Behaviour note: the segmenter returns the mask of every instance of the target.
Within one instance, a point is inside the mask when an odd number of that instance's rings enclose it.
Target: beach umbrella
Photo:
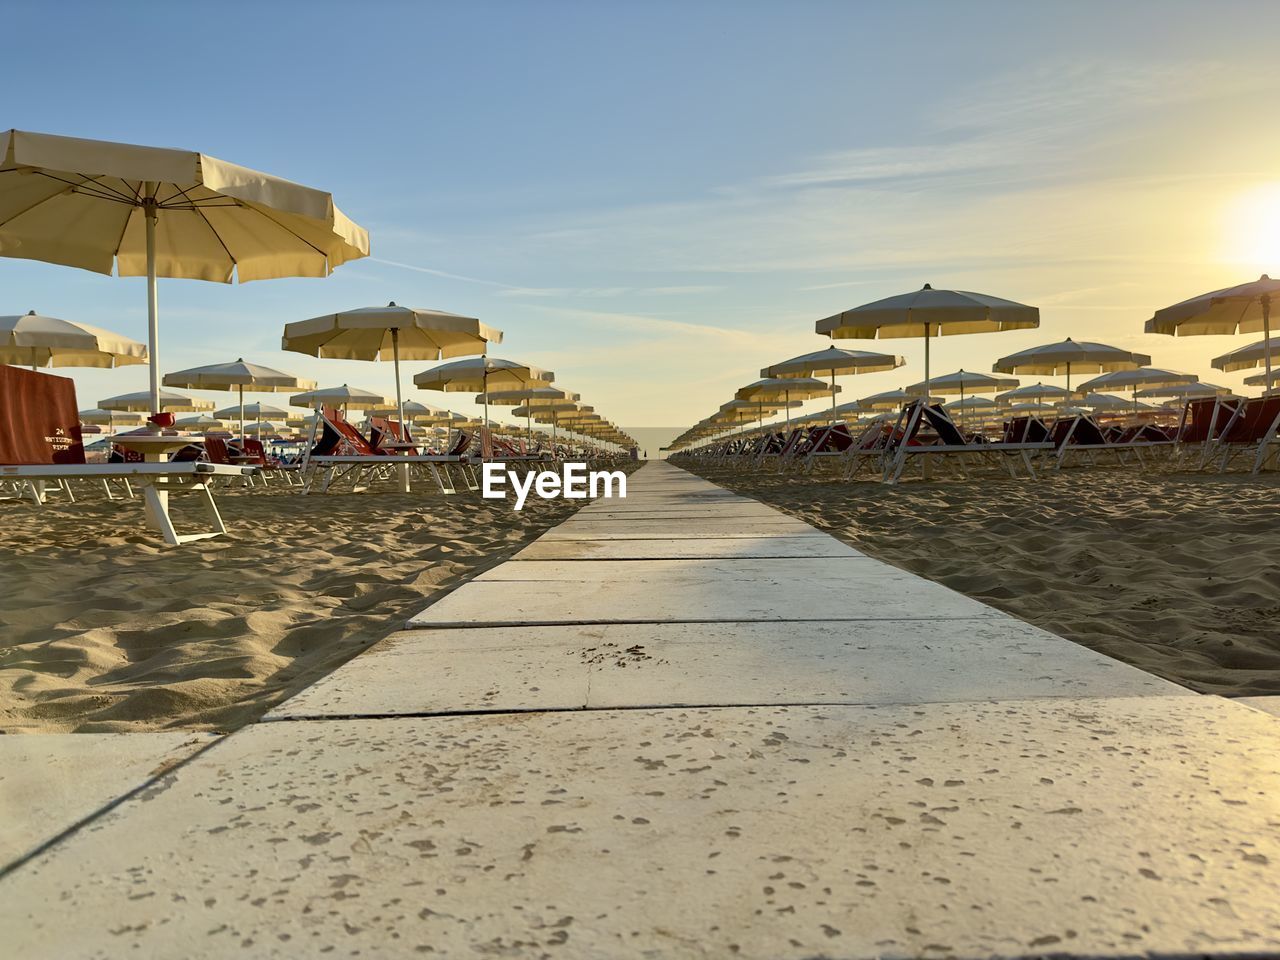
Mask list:
[[[1024,401],[1068,400],[1072,395],[1070,391],[1061,387],[1039,383],[1024,385],[997,395],[996,399],[1001,402],[1012,403]]]
[[[198,432],[202,433],[225,430],[225,424],[220,420],[205,414],[198,414],[191,416],[177,419],[174,425],[177,429],[192,432]]]
[[[971,396],[944,404],[944,410],[949,413],[959,413],[962,422],[967,423],[969,419],[968,414],[975,413],[985,413],[997,409],[998,405],[996,401],[986,398]]]
[[[388,405],[389,400],[384,395],[343,384],[339,386],[312,390],[289,397],[290,406],[317,410],[324,406],[337,406],[347,410],[354,406],[357,410]]]
[[[569,405],[580,400],[580,394],[548,386],[498,391],[490,391],[487,396],[488,402],[493,404],[515,406],[532,404],[542,406]],[[530,417],[526,416],[526,437],[531,437]],[[483,403],[486,397],[482,394],[476,397],[474,402]]]
[[[837,339],[883,339],[921,337],[925,339],[924,361],[926,393],[930,378],[930,339],[935,336],[991,332],[1039,327],[1039,308],[974,292],[934,289],[927,283],[922,289],[872,302],[818,321],[815,326],[816,332]]]
[[[1264,373],[1245,377],[1243,381],[1245,385],[1252,386],[1262,386],[1268,388],[1273,388],[1280,379],[1280,368],[1271,370],[1270,374]]]
[[[1134,369],[1151,364],[1150,356],[1095,342],[1067,339],[1063,341],[1030,348],[1000,359],[993,364],[992,372],[1024,375],[1055,376],[1065,375],[1069,392],[1072,373],[1095,374]]]
[[[34,370],[40,367],[87,367],[106,368],[147,363],[147,346],[99,327],[43,316],[30,311],[24,315],[0,316],[0,363],[29,367]]]
[[[1141,410],[1137,394],[1138,390],[1144,388],[1148,389],[1165,388],[1188,385],[1198,381],[1198,376],[1160,368],[1144,367],[1134,369],[1117,371],[1103,374],[1088,381],[1077,389],[1077,394],[1082,395],[1105,390],[1128,389],[1132,390],[1132,409],[1135,414]]]
[[[996,377],[992,375],[961,370],[905,387],[905,392],[914,397],[922,396],[926,391],[934,395],[960,395],[960,402],[958,409],[963,410],[966,394],[987,393],[1010,389],[1019,385],[1016,379]]]
[[[385,407],[366,410],[367,417],[396,417],[402,412],[407,421],[426,425],[447,423],[451,423],[455,415],[447,410],[420,403],[416,401],[406,401],[399,407]]]
[[[282,431],[280,424],[268,421],[260,421],[245,425],[243,429],[250,432],[254,432],[258,440],[261,440],[264,433],[270,436],[279,435]]]
[[[251,392],[289,392],[314,388],[315,381],[298,378],[290,374],[238,358],[235,362],[208,365],[167,374],[163,378],[163,385],[205,390],[236,390],[239,396],[239,425],[241,436],[244,435],[245,410],[244,395],[246,388]]]
[[[403,423],[400,360],[434,360],[485,353],[489,344],[502,342],[502,331],[484,324],[477,319],[432,309],[404,307],[391,302],[385,306],[363,307],[287,324],[282,339],[283,349],[319,357],[364,360],[383,360],[390,354],[395,369],[397,420]]]
[[[756,401],[783,400],[789,429],[790,419],[791,400],[806,401],[822,396],[834,396],[841,391],[841,387],[811,377],[793,376],[766,377],[739,389],[735,394],[735,399]],[[839,407],[833,407],[833,415],[839,416]]]
[[[1272,363],[1270,320],[1272,297],[1280,293],[1280,281],[1273,280],[1264,274],[1256,281],[1207,293],[1159,310],[1145,324],[1145,332],[1178,336],[1197,335],[1224,335],[1262,332],[1265,339],[1261,342],[1263,366],[1269,382]]]
[[[112,430],[117,424],[123,426],[139,426],[146,421],[141,414],[127,411],[97,408],[93,409],[82,410],[77,413],[81,424],[103,425]]]
[[[1058,407],[1053,404],[1040,402],[1027,401],[1010,404],[1007,408],[1008,412],[1018,414],[1034,414],[1054,412],[1060,412]]]
[[[259,402],[251,402],[243,405],[244,417],[259,420],[287,420],[291,415],[287,410],[271,405]],[[214,411],[213,415],[219,418],[228,419],[238,417],[241,409],[237,404]]]
[[[1139,390],[1135,394],[1137,398],[1147,398],[1170,397],[1180,402],[1189,399],[1215,397],[1229,397],[1234,395],[1234,391],[1230,388],[1198,381],[1190,384],[1148,388]]]
[[[99,407],[107,410],[146,413],[156,412],[156,396],[150,391],[141,391],[108,398],[99,402]],[[172,391],[160,390],[158,407],[160,412],[199,412],[212,410],[215,405],[212,401],[188,397]]]
[[[369,255],[368,234],[339,211],[330,194],[198,153],[10,130],[0,133],[0,255],[74,266],[105,274],[147,277],[151,394],[158,409],[160,394],[157,278],[166,277],[225,282],[300,276],[324,277],[340,264]]]
[[[1089,409],[1095,412],[1137,412],[1141,410],[1153,410],[1152,406],[1142,403],[1135,399],[1129,400],[1117,395],[1092,392],[1082,395],[1077,406]]]
[[[806,378],[821,375],[829,377],[830,385],[835,388],[835,376],[880,372],[895,369],[905,364],[902,357],[865,351],[850,350],[834,347],[809,353],[763,368],[760,372],[761,378]],[[836,403],[835,390],[832,390],[833,420],[837,419],[834,410]]]
[[[489,425],[488,396],[491,387],[515,389],[550,385],[554,380],[554,374],[531,365],[487,356],[480,356],[451,361],[414,375],[414,384],[420,388],[450,392],[471,392],[484,394],[484,426]]]
[[[858,401],[860,408],[866,411],[897,411],[906,403],[920,398],[906,390],[893,390],[879,393],[865,397]],[[940,397],[935,395],[927,398],[927,402],[932,403],[940,401]]]
[[[1265,366],[1268,356],[1274,357],[1280,353],[1280,336],[1233,350],[1212,360],[1210,365],[1225,372],[1231,372]]]

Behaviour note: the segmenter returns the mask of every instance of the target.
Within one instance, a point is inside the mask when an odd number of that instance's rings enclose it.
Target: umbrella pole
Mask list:
[[[1270,307],[1271,303],[1269,294],[1263,294],[1261,300],[1263,315],[1264,346],[1265,379],[1263,396],[1269,396],[1272,389],[1271,375],[1272,371],[1272,358],[1270,338]]]
[[[784,396],[785,406],[784,408],[786,419],[787,434],[790,435],[790,426],[791,422],[790,418],[789,395],[789,389],[784,390]]]
[[[245,436],[245,422],[244,399],[244,389],[243,385],[238,385],[239,401],[239,431],[242,442]]]
[[[832,391],[832,420],[833,426],[837,421],[837,404],[835,388],[835,368],[832,368],[831,373],[830,380]]]
[[[160,414],[160,382],[158,352],[158,298],[156,252],[156,222],[158,209],[154,194],[156,184],[149,182],[144,186],[150,195],[144,202],[147,272],[148,325],[150,368],[150,386],[153,414]]]
[[[931,330],[927,321],[924,325],[924,366],[925,372],[924,389],[925,405],[928,405],[930,394],[930,338]]]
[[[1071,362],[1067,360],[1066,367],[1066,388],[1068,392],[1070,392],[1071,384]]]
[[[394,371],[396,386],[396,392],[397,414],[403,438],[406,442],[411,440],[411,435],[404,416],[400,371],[400,364],[398,348],[398,328],[392,327],[391,331]],[[406,493],[411,492],[408,464],[398,465],[399,484],[401,492]]]

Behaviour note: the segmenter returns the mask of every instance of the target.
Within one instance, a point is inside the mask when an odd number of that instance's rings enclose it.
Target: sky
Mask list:
[[[989,368],[1000,355],[1071,336],[1149,352],[1156,363],[1236,387],[1244,375],[1213,372],[1209,359],[1255,338],[1145,336],[1142,325],[1158,307],[1280,269],[1280,131],[1272,120],[1280,88],[1280,3],[698,2],[619,2],[242,3],[31,4],[6,8],[6,81],[0,127],[191,149],[331,191],[342,210],[371,232],[372,255],[324,278],[224,284],[160,281],[162,370],[244,358],[331,384],[393,392],[391,363],[320,360],[279,350],[285,322],[389,300],[475,316],[506,332],[494,354],[554,370],[556,381],[623,427],[683,427],[710,414],[769,364],[832,344],[812,329],[820,317],[924,285],[978,291],[1040,307],[1040,330],[946,338],[933,346],[932,373]],[[145,281],[5,258],[0,261],[0,314],[36,311],[146,339]],[[840,341],[839,345],[904,355],[906,368],[841,380],[844,401],[922,380],[922,340]],[[81,406],[147,385],[145,367],[74,372]],[[407,397],[471,413],[466,395],[426,393],[408,386]]]

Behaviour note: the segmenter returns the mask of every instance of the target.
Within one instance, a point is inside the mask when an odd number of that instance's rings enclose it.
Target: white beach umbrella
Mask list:
[[[488,427],[489,417],[487,397],[491,388],[521,389],[540,386],[548,386],[555,380],[554,373],[527,364],[486,356],[480,356],[451,361],[414,375],[414,384],[420,388],[450,392],[470,392],[483,394],[486,399],[484,406],[484,424]]]
[[[790,427],[791,400],[803,402],[819,397],[829,396],[834,397],[843,389],[833,382],[827,383],[812,377],[792,376],[765,377],[737,390],[734,399],[754,401],[760,403],[772,400],[782,400],[788,427]],[[839,417],[839,408],[833,406],[833,415]]]
[[[1024,385],[997,395],[996,399],[1001,402],[1013,403],[1023,401],[1068,400],[1072,395],[1071,391],[1062,387],[1039,383]]]
[[[1068,338],[1063,341],[1032,347],[1000,359],[993,364],[992,371],[998,373],[1044,376],[1065,375],[1069,391],[1072,373],[1094,374],[1133,369],[1151,364],[1150,356],[1091,341],[1078,341]]]
[[[1091,392],[1082,396],[1078,402],[1078,406],[1087,408],[1095,412],[1121,412],[1130,411],[1134,412],[1154,410],[1152,406],[1141,402],[1135,399],[1130,400],[1117,395]]]
[[[213,364],[165,374],[163,378],[163,385],[205,390],[233,390],[239,393],[239,429],[243,437],[245,426],[245,415],[244,394],[246,390],[253,392],[289,392],[314,388],[317,383],[277,370],[239,358],[233,362]]]
[[[1129,389],[1133,390],[1180,386],[1196,383],[1199,379],[1197,375],[1160,368],[1145,367],[1103,374],[1080,385],[1075,392],[1079,396],[1102,390]]]
[[[1272,298],[1280,293],[1280,283],[1264,274],[1256,281],[1210,292],[1157,311],[1145,325],[1146,332],[1178,336],[1197,335],[1215,335],[1262,332],[1264,337],[1262,342],[1263,364],[1268,380],[1272,367],[1270,320]]]
[[[1229,397],[1234,395],[1234,391],[1227,387],[1197,381],[1196,383],[1149,388],[1136,391],[1135,396],[1140,399],[1166,397],[1181,401],[1188,399],[1215,397]]]
[[[427,425],[452,422],[455,415],[447,410],[413,401],[404,401],[401,407],[385,407],[369,409],[365,412],[371,417],[398,417],[402,411],[405,418],[410,422]]]
[[[34,370],[40,367],[85,367],[106,368],[147,363],[148,357],[146,345],[98,327],[40,315],[30,310],[27,314],[0,317],[0,363],[29,367]]]
[[[368,234],[338,210],[331,195],[199,153],[8,130],[0,133],[0,255],[74,266],[106,274],[147,276],[151,393],[159,408],[158,276],[225,282],[299,276],[324,277],[342,263],[369,255]]]
[[[259,402],[251,402],[243,405],[244,417],[259,420],[287,420],[291,415],[289,411],[276,406]],[[238,417],[241,409],[239,405],[233,405],[214,411],[213,415],[218,418],[229,419]]]
[[[99,401],[99,407],[106,410],[136,412],[157,412],[156,396],[150,391],[141,391],[112,397]],[[215,405],[212,401],[189,397],[172,391],[161,390],[159,394],[158,412],[195,412],[212,410]]]
[[[1280,336],[1264,340],[1234,350],[1213,359],[1210,364],[1215,368],[1227,372],[1263,367],[1264,373],[1268,356],[1273,358],[1280,354]]]
[[[82,424],[103,425],[113,429],[116,425],[125,426],[139,426],[146,421],[140,413],[118,410],[112,410],[101,408],[95,408],[78,411],[78,418]]]
[[[858,402],[861,409],[868,411],[890,411],[899,410],[904,404],[921,398],[903,389],[899,389],[875,394],[862,398]],[[930,404],[941,401],[940,397],[932,394],[926,401]]]
[[[1243,381],[1245,385],[1252,386],[1262,386],[1265,388],[1274,388],[1280,381],[1280,368],[1274,368],[1269,375],[1265,372],[1260,374],[1245,377]]]
[[[837,339],[883,339],[924,337],[925,385],[930,382],[930,339],[935,336],[993,332],[1039,327],[1039,308],[974,292],[935,289],[927,283],[922,289],[872,302],[817,321],[816,332]]]
[[[475,403],[488,403],[506,406],[535,405],[539,406],[572,405],[581,399],[580,394],[549,386],[542,386],[489,392],[475,397]],[[526,415],[526,437],[530,438],[532,433],[530,417]],[[553,444],[556,431],[553,423]]]
[[[959,395],[963,398],[966,394],[985,393],[1011,389],[1018,386],[1018,380],[1010,378],[1002,378],[978,372],[972,372],[961,369],[955,372],[937,377],[911,385],[905,388],[906,393],[916,398],[927,392],[934,395]]]
[[[289,402],[291,406],[315,409],[328,405],[338,406],[346,409],[352,408],[363,409],[388,405],[388,398],[384,395],[343,384],[335,387],[314,389],[290,397]]]
[[[1025,401],[1012,404],[1007,407],[1008,412],[1016,414],[1036,414],[1054,412],[1059,412],[1059,408],[1053,404],[1030,401]]]
[[[760,372],[761,378],[806,378],[826,375],[834,388],[836,376],[855,375],[893,370],[903,365],[905,361],[900,356],[864,351],[850,350],[832,346],[828,348],[798,356],[763,368]],[[832,390],[833,421],[838,418],[835,413],[836,395]]]
[[[225,431],[225,424],[220,420],[205,414],[198,414],[191,416],[177,419],[174,425],[178,429],[192,432]]]
[[[501,343],[503,332],[476,319],[433,309],[404,307],[391,302],[385,306],[362,307],[287,324],[282,339],[282,349],[320,357],[365,360],[384,360],[389,353],[394,365],[398,421],[403,422],[400,360],[433,360],[484,353],[490,343]]]

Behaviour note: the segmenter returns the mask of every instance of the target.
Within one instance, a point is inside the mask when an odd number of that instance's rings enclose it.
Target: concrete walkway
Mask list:
[[[224,739],[0,879],[0,938],[13,956],[463,956],[849,958],[1276,954],[1280,937],[1280,719],[1219,698],[1198,696],[868,557],[801,522],[659,462],[632,476],[627,500],[596,501],[517,556],[431,605],[402,631],[280,707],[263,722]]]

